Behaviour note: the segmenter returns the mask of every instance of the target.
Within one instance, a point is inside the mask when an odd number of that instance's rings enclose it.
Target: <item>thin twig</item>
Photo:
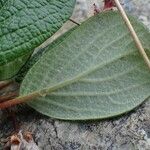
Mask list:
[[[131,23],[128,18],[124,10],[119,1],[120,0],[114,0],[117,8],[118,8],[119,11],[129,30],[137,47],[139,50],[139,51],[143,58],[145,62],[149,68],[150,70],[150,61],[143,47],[141,42],[138,37],[132,25],[131,24]]]
[[[80,23],[79,23],[74,20],[70,18],[69,20],[75,24],[79,26],[80,26]]]

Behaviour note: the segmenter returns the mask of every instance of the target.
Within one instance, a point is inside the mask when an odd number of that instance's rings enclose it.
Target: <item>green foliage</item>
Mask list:
[[[0,80],[2,80],[10,78],[16,74],[24,64],[30,56],[35,48],[41,44],[47,39],[55,33],[71,15],[75,4],[75,0],[2,0],[0,3]]]
[[[35,100],[27,103],[36,110],[43,114],[56,118],[68,120],[78,120],[99,119],[106,118],[122,114],[133,109],[143,102],[149,96],[150,86],[150,74],[148,69],[138,51],[120,15],[116,12],[104,12],[89,19],[69,34],[56,46],[52,48],[49,46],[47,51],[31,69],[30,69],[22,83],[20,95],[23,96],[32,94],[38,92],[41,96]],[[143,44],[145,49],[150,50],[150,34],[148,30],[134,18],[130,17],[131,22],[134,26],[137,33]]]

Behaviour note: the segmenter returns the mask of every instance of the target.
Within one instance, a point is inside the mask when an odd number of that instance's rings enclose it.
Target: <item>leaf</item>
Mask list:
[[[0,4],[0,81],[5,79],[10,78],[15,75],[27,60],[32,53],[34,49],[55,33],[71,15],[72,13],[75,2],[75,0],[54,0],[56,1],[48,0],[31,0],[33,1],[25,0],[3,0]]]
[[[43,114],[56,118],[68,120],[78,120],[101,119],[116,116],[131,110],[141,104],[144,100],[150,96],[150,73],[142,58],[139,54],[137,49],[123,21],[118,12],[109,12],[101,13],[91,18],[85,22],[64,39],[60,44],[53,48],[48,50],[41,58],[30,70],[23,81],[20,93],[21,97],[35,93],[39,93],[41,96],[30,102],[27,103],[36,110]],[[144,46],[149,52],[150,48],[150,32],[142,24],[132,17],[129,18],[134,26],[136,31]]]

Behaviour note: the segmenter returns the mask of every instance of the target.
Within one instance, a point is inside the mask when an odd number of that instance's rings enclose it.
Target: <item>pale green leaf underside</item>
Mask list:
[[[99,119],[106,118],[118,115],[131,110],[143,102],[150,94],[150,73],[147,67],[144,63],[127,29],[119,14],[116,12],[104,12],[89,19],[65,38],[60,44],[47,52],[42,57],[30,70],[23,81],[21,88],[21,95],[27,95],[31,93],[39,91],[42,96],[28,103],[32,107],[43,114],[56,118],[68,120],[78,120]],[[150,50],[150,32],[141,24],[137,20],[130,17],[130,19],[136,30],[145,48]]]
[[[0,81],[11,77],[16,74],[30,56],[34,49],[55,33],[71,15],[75,4],[75,0],[2,0],[0,3]]]

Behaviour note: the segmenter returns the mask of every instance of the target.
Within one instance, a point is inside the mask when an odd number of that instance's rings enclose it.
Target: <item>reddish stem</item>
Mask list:
[[[3,101],[7,101],[14,98],[18,96],[18,92],[11,92],[10,94],[2,96],[0,96],[0,103],[5,102]]]
[[[38,94],[40,93],[33,93],[31,94],[26,96],[18,97],[14,99],[9,100],[5,102],[0,103],[0,108],[1,110],[14,106],[18,104],[20,104],[24,102],[30,101],[35,98],[41,95]]]

